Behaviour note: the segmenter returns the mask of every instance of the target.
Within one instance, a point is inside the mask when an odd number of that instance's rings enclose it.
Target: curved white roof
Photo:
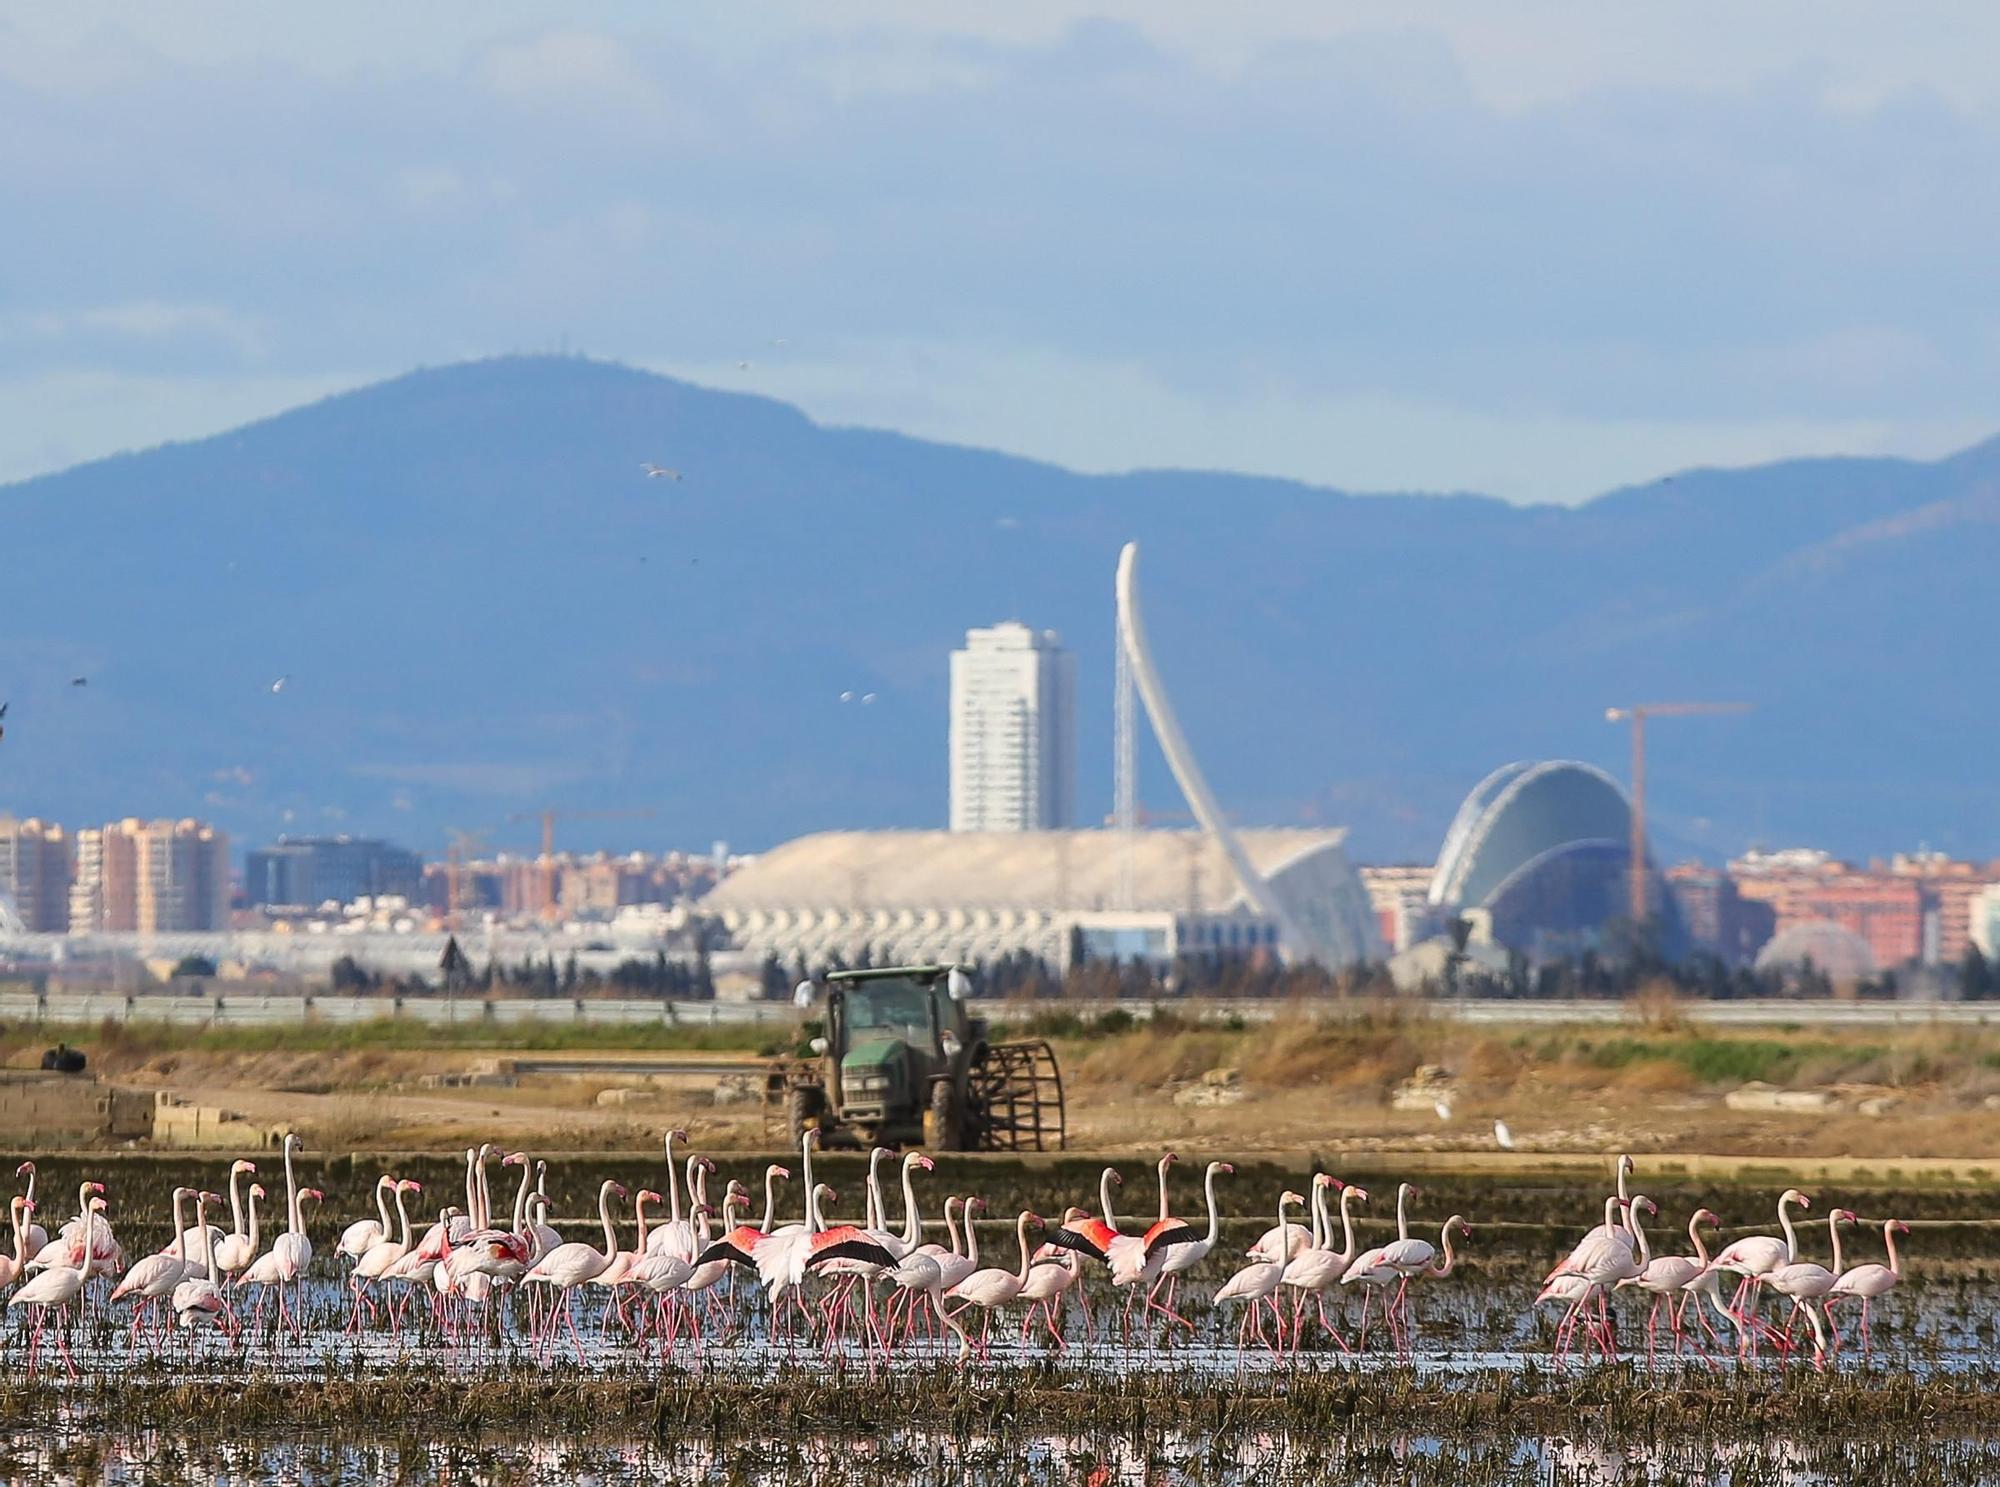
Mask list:
[[[1123,837],[1113,830],[1050,832],[857,831],[820,833],[788,841],[731,874],[703,900],[703,911],[722,913],[824,906],[850,911],[971,908],[1069,911],[1119,909]],[[1213,912],[1248,906],[1225,852],[1205,832],[1148,830],[1133,835],[1133,911]],[[1236,834],[1254,865],[1266,879],[1325,852],[1345,866],[1342,829],[1243,829]]]
[[[1536,762],[1516,761],[1492,772],[1467,795],[1448,830],[1428,893],[1432,905],[1459,907],[1483,905],[1523,864],[1556,848],[1575,842],[1624,839],[1629,829],[1629,809],[1621,787],[1600,768],[1578,761],[1559,760]]]

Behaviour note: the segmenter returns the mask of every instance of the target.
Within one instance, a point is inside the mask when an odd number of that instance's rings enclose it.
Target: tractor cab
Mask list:
[[[934,1148],[1043,1149],[1061,1146],[1063,1122],[1060,1083],[1052,1051],[1042,1042],[989,1044],[986,1019],[971,1016],[965,1002],[973,987],[966,968],[947,963],[831,972],[824,978],[825,1034],[812,1040],[813,1059],[793,1058],[773,1062],[766,1081],[766,1111],[773,1122],[782,1116],[787,1137],[796,1143],[808,1127],[819,1129],[823,1141],[865,1145],[921,1142]],[[794,1001],[802,1011],[813,1007],[823,988],[808,981],[799,986]]]

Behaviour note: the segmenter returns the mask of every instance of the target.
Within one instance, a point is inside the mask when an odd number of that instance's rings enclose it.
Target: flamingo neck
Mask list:
[[[184,1250],[185,1218],[185,1195],[183,1190],[177,1188],[173,1194],[171,1202],[173,1217],[173,1234]],[[16,1256],[20,1258],[21,1233],[17,1226],[16,1237]],[[181,1258],[184,1264],[187,1258],[184,1253]]]
[[[1455,1219],[1447,1221],[1441,1233],[1441,1244],[1443,1251],[1443,1258],[1439,1265],[1429,1269],[1427,1273],[1430,1277],[1440,1279],[1448,1277],[1454,1269],[1457,1257],[1453,1243],[1453,1236],[1458,1224]]]
[[[1629,1201],[1628,1186],[1628,1176],[1630,1169],[1630,1164],[1622,1155],[1618,1160],[1616,1172],[1616,1194],[1621,1203]]]
[[[1884,1239],[1888,1257],[1888,1272],[1900,1279],[1900,1267],[1894,1226],[1895,1220],[1886,1220],[1884,1226]]]
[[[692,1210],[695,1206],[706,1203],[705,1172],[700,1165],[700,1156],[690,1156],[686,1163],[686,1182],[690,1212],[688,1217],[692,1220]]]
[[[467,1148],[466,1155],[465,1188],[466,1204],[465,1211],[469,1227],[475,1229],[480,1227],[478,1220],[479,1208],[475,1172],[477,1154],[475,1149]]]
[[[14,1244],[14,1261],[17,1274],[25,1259],[25,1199],[17,1195],[10,1202],[10,1222]],[[175,1234],[181,1232],[179,1198],[175,1202]]]
[[[402,1248],[406,1253],[410,1247],[412,1239],[412,1227],[406,1204],[406,1192],[399,1184],[396,1190],[395,1202],[400,1222]]]
[[[530,1174],[529,1165],[524,1161],[522,1165],[522,1173],[513,1208],[513,1216],[512,1231],[517,1234],[525,1231],[527,1208],[527,1202],[530,1186]]]
[[[677,1174],[673,1153],[675,1131],[670,1129],[664,1137],[665,1155],[665,1164],[667,1171],[669,1186],[670,1222],[677,1224],[681,1217],[681,1209]]]
[[[1116,1233],[1118,1227],[1113,1211],[1111,1192],[1112,1169],[1106,1168],[1100,1179],[1100,1197],[1104,1220],[1107,1227]]]
[[[1343,1230],[1343,1257],[1350,1258],[1354,1255],[1356,1246],[1353,1230],[1353,1217],[1351,1213],[1350,1203],[1353,1195],[1353,1188],[1343,1190],[1341,1204],[1341,1215]]]
[[[260,1243],[259,1214],[256,1194],[252,1192],[248,1198],[248,1215],[249,1219],[248,1240],[251,1253],[255,1254]]]
[[[245,1232],[244,1214],[240,1190],[240,1171],[232,1164],[229,1186],[229,1192],[232,1214],[232,1234],[241,1235]]]
[[[957,1221],[957,1205],[959,1201],[955,1196],[947,1196],[944,1205],[944,1220],[947,1230],[951,1253],[957,1256],[960,1252],[961,1241]]]
[[[766,1203],[760,1231],[767,1234],[771,1231],[775,1215],[775,1183],[777,1179],[776,1172],[767,1169],[766,1180]]]
[[[1785,1238],[1787,1264],[1796,1261],[1797,1253],[1797,1241],[1793,1223],[1790,1216],[1787,1198],[1781,1196],[1778,1206],[1779,1222]]]
[[[618,1253],[616,1240],[615,1227],[611,1209],[612,1193],[612,1184],[608,1181],[600,1188],[600,1215],[605,1241],[604,1253],[607,1265]]]
[[[646,1193],[642,1191],[635,1199],[635,1216],[637,1227],[637,1239],[635,1245],[635,1253],[645,1253],[648,1230],[648,1222],[645,1210]]]
[[[1697,1218],[1691,1218],[1688,1227],[1688,1233],[1696,1255],[1697,1262],[1704,1271],[1708,1264],[1708,1256],[1704,1241],[1699,1231],[1699,1223]]]
[[[1291,1252],[1291,1233],[1293,1226],[1289,1218],[1289,1205],[1281,1199],[1278,1210],[1279,1244],[1277,1250],[1278,1262],[1281,1266],[1289,1263]]]
[[[1648,1240],[1636,1206],[1627,1208],[1627,1228],[1638,1246],[1638,1262],[1642,1269],[1650,1263],[1650,1252]]]
[[[903,1165],[902,1186],[905,1205],[905,1220],[903,1238],[906,1249],[914,1249],[921,1238],[921,1224],[914,1195],[913,1178],[914,1163],[906,1159]]]
[[[1158,1165],[1159,1207],[1158,1221],[1165,1222],[1169,1219],[1168,1172],[1170,1163],[1163,1158]]]
[[[1325,1187],[1315,1182],[1311,1191],[1312,1237],[1310,1248],[1315,1249],[1324,1248],[1328,1239],[1325,1205]]]
[[[1405,1240],[1409,1237],[1406,1213],[1406,1206],[1409,1189],[1407,1184],[1399,1185],[1397,1213],[1398,1231],[1399,1240]]]
[[[1211,1165],[1206,1174],[1204,1185],[1205,1199],[1208,1212],[1209,1222],[1206,1240],[1207,1245],[1211,1251],[1219,1238],[1219,1213],[1215,1190],[1216,1169]]]
[[[863,1228],[879,1231],[887,1227],[879,1179],[879,1163],[885,1148],[877,1146],[871,1151],[865,1193],[865,1205],[866,1213]]]
[[[801,1138],[803,1179],[806,1192],[806,1209],[808,1230],[815,1233],[819,1229],[814,1217],[818,1214],[818,1201],[812,1161],[812,1151],[814,1143],[814,1132],[808,1130]]]
[[[482,1150],[476,1164],[476,1183],[478,1202],[477,1217],[472,1227],[476,1230],[486,1230],[491,1228],[491,1205],[486,1152]],[[302,1210],[298,1217],[302,1227]]]
[[[388,1189],[393,1187],[393,1181],[385,1175],[376,1185],[376,1198],[381,1229],[385,1238],[391,1231],[391,1220],[389,1209]],[[179,1232],[178,1222],[175,1231]]]
[[[966,1241],[966,1258],[976,1269],[978,1260],[977,1233],[969,1202],[964,1210],[964,1222]]]
[[[288,1225],[290,1232],[303,1233],[303,1222],[293,1164],[293,1141],[288,1137],[285,1143],[284,1158],[287,1187],[287,1207]]]
[[[1028,1279],[1031,1263],[1031,1255],[1028,1238],[1029,1216],[1025,1211],[1017,1221],[1017,1233],[1020,1250],[1020,1263],[1017,1275],[1018,1285],[1025,1287]]]
[[[1829,1214],[1829,1229],[1832,1257],[1831,1271],[1837,1276],[1843,1271],[1842,1252],[1842,1238],[1837,1219],[1838,1209]]]
[[[808,1190],[806,1209],[806,1227],[808,1233],[815,1234],[822,1230],[824,1223],[821,1215],[819,1190],[816,1184]]]
[[[206,1278],[212,1287],[218,1284],[219,1276],[214,1250],[213,1236],[206,1221],[206,1206],[203,1198],[197,1194],[195,1214],[196,1225],[201,1237]],[[90,1246],[86,1243],[85,1260],[86,1274]]]
[[[1623,1198],[1613,1196],[1606,1199],[1604,1214],[1604,1227],[1615,1234],[1621,1226],[1620,1215]]]

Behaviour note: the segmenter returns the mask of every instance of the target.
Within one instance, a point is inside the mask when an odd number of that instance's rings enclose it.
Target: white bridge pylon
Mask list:
[[[1281,953],[1290,961],[1312,956],[1314,947],[1250,859],[1218,805],[1193,756],[1151,658],[1138,597],[1138,543],[1129,541],[1121,551],[1116,578],[1119,647],[1131,670],[1146,711],[1170,767],[1197,821],[1222,850],[1244,893],[1256,910],[1278,926]]]

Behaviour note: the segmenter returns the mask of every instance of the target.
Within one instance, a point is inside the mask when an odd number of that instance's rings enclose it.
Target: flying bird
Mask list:
[[[1439,1099],[1434,1102],[1434,1109],[1438,1119],[1442,1122],[1449,1122],[1452,1116],[1452,1107],[1446,1099]]]
[[[70,683],[71,687],[82,687],[87,686],[88,680],[86,676],[79,675],[71,678]]]
[[[668,479],[679,482],[683,479],[682,473],[675,469],[660,466],[649,461],[641,465],[647,477],[654,479]]]
[[[877,694],[873,692],[869,692],[862,695],[861,701],[864,705],[873,704],[877,699]]]
[[[773,338],[766,343],[771,347],[780,349],[788,347],[789,343],[787,339],[781,338]]]
[[[851,702],[854,698],[855,694],[851,691],[844,691],[840,693],[839,700],[843,704]]]
[[[1516,1149],[1516,1144],[1513,1136],[1509,1128],[1503,1120],[1496,1120],[1494,1124],[1494,1136],[1497,1143],[1503,1150],[1511,1151]]]
[[[282,692],[289,680],[289,674],[282,675],[271,684],[270,691],[274,694]]]
[[[736,364],[739,371],[749,371],[752,367],[752,363],[746,359]]]
[[[7,710],[8,704],[4,702],[0,702],[0,720],[4,720]],[[4,738],[4,726],[0,726],[0,738]]]

